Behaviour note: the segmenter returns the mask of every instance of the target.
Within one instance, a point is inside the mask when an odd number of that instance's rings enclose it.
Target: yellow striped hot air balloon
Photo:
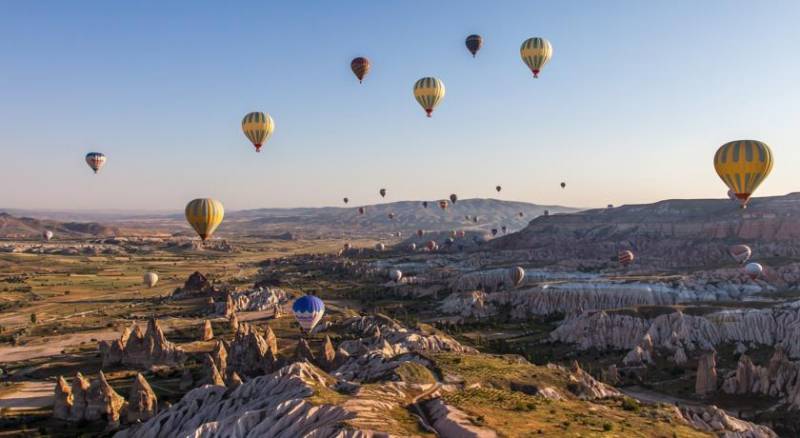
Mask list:
[[[433,110],[441,101],[445,95],[445,87],[442,81],[433,77],[424,77],[415,83],[413,91],[414,96],[417,101],[425,110],[428,117],[431,117]]]
[[[260,152],[260,149],[264,143],[268,140],[274,131],[275,126],[274,121],[268,113],[258,112],[250,112],[242,119],[242,129],[247,138],[253,143],[257,152]]]
[[[224,209],[222,203],[216,200],[208,198],[201,198],[193,200],[186,205],[185,214],[187,220],[201,238],[204,241],[210,237],[222,221],[224,216]]]
[[[521,57],[523,61],[531,70],[535,78],[537,78],[540,71],[544,66],[552,57],[553,49],[550,42],[543,38],[535,37],[528,39],[522,43],[520,50]]]
[[[742,208],[746,208],[747,202],[753,193],[769,174],[773,165],[773,158],[772,153],[768,145],[762,142],[754,140],[737,140],[722,145],[717,151],[714,157],[714,166],[718,175],[734,194],[741,203]]]

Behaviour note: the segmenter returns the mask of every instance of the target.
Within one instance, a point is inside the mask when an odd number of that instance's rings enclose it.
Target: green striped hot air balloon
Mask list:
[[[528,39],[522,43],[520,50],[521,57],[523,61],[531,70],[535,78],[538,78],[538,74],[544,66],[552,58],[553,49],[550,42],[543,38],[535,37]]]
[[[242,129],[245,135],[253,144],[257,152],[259,152],[262,146],[271,136],[274,131],[275,126],[274,121],[268,113],[258,112],[250,112],[242,119]]]
[[[442,81],[434,77],[425,77],[420,79],[415,83],[413,91],[414,96],[417,101],[423,108],[426,112],[427,116],[431,117],[433,111],[445,96],[445,87]]]

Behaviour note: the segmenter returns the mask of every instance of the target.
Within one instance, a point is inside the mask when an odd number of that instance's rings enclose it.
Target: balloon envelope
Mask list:
[[[760,277],[763,272],[763,268],[761,264],[754,262],[750,262],[745,267],[745,271],[748,276],[752,279],[756,279],[756,278]]]
[[[144,274],[143,278],[143,282],[146,286],[150,288],[154,287],[157,283],[159,279],[158,275],[154,272],[148,272]]]
[[[385,245],[382,243],[377,243],[375,246],[375,250],[379,251],[383,251],[385,249]]]
[[[45,230],[43,233],[43,236],[44,240],[48,241],[52,239],[54,234],[53,233],[53,232],[49,230]]]
[[[187,220],[201,238],[204,241],[211,236],[222,221],[224,216],[224,209],[222,203],[216,200],[209,198],[201,198],[192,200],[188,203],[185,209],[185,215]]]
[[[520,51],[520,55],[523,61],[533,73],[534,77],[538,78],[538,74],[547,62],[548,63],[552,56],[553,50],[551,43],[543,38],[533,37],[535,38],[530,38],[523,42]]]
[[[467,37],[465,41],[465,44],[469,52],[475,57],[478,52],[482,46],[483,41],[481,36],[476,34],[472,34]]]
[[[292,310],[297,321],[304,331],[309,332],[317,325],[324,315],[325,309],[323,301],[318,297],[311,295],[306,295],[299,298],[292,304]]]
[[[496,185],[496,191],[499,192],[502,190],[502,187],[498,185],[497,187]]]
[[[381,188],[379,191],[379,193],[381,197],[385,197],[386,193],[386,189],[385,188]]]
[[[268,113],[258,112],[251,112],[244,116],[242,123],[242,129],[245,135],[251,142],[254,146],[257,152],[259,152],[262,146],[271,136],[274,131],[275,127],[274,121]]]
[[[729,252],[732,258],[738,262],[738,263],[743,264],[749,260],[752,254],[752,250],[749,246],[742,244],[737,245],[733,245],[729,248]]]
[[[445,95],[445,87],[442,81],[433,77],[425,77],[420,79],[415,83],[413,91],[414,96],[417,101],[423,108],[426,112],[427,116],[431,117],[433,111],[439,104]]]
[[[103,167],[107,160],[106,156],[102,153],[96,152],[91,152],[86,155],[85,160],[91,169],[96,173]]]
[[[518,266],[511,268],[511,276],[513,283],[515,287],[520,285],[522,282],[525,276],[525,272],[523,268]]]
[[[394,269],[396,270],[391,270],[389,273],[389,278],[394,281],[397,282],[402,278],[402,272],[399,270]]]
[[[635,257],[633,252],[629,250],[624,250],[619,252],[618,257],[618,262],[623,266],[627,266],[631,264],[634,260]]]
[[[452,203],[455,204],[457,202],[458,198],[456,194],[451,194],[449,198]]]
[[[343,201],[346,205],[349,201],[349,198],[345,197],[344,199],[343,197]]]
[[[371,66],[370,62],[367,58],[363,57],[356,57],[351,62],[351,69],[360,82],[361,83],[370,70]]]
[[[448,202],[445,200],[441,200],[443,201],[439,201],[439,205],[442,210],[447,209],[448,205]]]
[[[718,175],[734,194],[744,208],[751,196],[771,172],[773,165],[773,158],[771,150],[767,144],[754,140],[737,140],[722,145],[714,155],[714,166]]]

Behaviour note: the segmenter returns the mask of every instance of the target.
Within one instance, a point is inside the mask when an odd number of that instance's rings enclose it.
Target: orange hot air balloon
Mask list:
[[[351,62],[351,69],[361,84],[365,76],[369,73],[371,66],[370,62],[367,58],[363,57],[356,57]]]
[[[440,200],[439,203],[440,208],[444,210],[448,208],[448,201],[444,200]]]

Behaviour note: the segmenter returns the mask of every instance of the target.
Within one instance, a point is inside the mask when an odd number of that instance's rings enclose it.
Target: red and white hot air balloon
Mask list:
[[[633,252],[629,250],[624,250],[619,252],[618,256],[618,260],[621,265],[625,267],[629,265],[634,262],[635,257]]]
[[[752,250],[749,246],[742,244],[732,245],[729,249],[729,253],[738,263],[743,264],[747,262],[750,258],[752,254]]]

